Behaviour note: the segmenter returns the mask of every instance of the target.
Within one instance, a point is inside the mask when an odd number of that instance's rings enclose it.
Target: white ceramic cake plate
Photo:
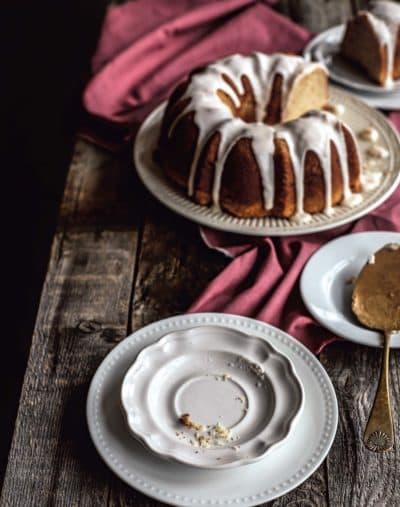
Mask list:
[[[162,457],[201,468],[220,469],[253,463],[261,459],[277,444],[281,444],[288,435],[301,408],[303,399],[302,389],[291,362],[263,339],[249,335],[234,329],[217,326],[199,326],[169,333],[159,341],[143,350],[127,373],[122,384],[121,398],[128,425],[133,434],[151,450]],[[186,413],[188,422],[196,427],[185,426],[180,419]]]
[[[395,242],[400,242],[400,233],[375,231],[350,234],[331,241],[319,249],[310,259],[306,265],[301,276],[300,287],[303,300],[307,308],[316,320],[335,334],[361,344],[372,346],[382,346],[382,339],[381,334],[366,328],[361,325],[351,311],[351,298],[353,287],[352,282],[373,253],[388,243]],[[391,346],[395,348],[400,348],[400,333],[392,335]]]
[[[363,192],[363,201],[354,207],[340,206],[334,207],[332,214],[319,213],[312,215],[309,223],[300,223],[292,220],[272,218],[261,218],[247,219],[234,217],[215,207],[200,206],[189,199],[184,192],[169,181],[155,161],[154,156],[158,141],[160,125],[165,107],[165,103],[156,108],[143,123],[137,135],[134,150],[134,162],[140,178],[149,191],[162,203],[175,212],[195,222],[215,229],[242,234],[261,236],[285,236],[314,233],[336,227],[352,221],[366,214],[387,199],[397,186],[400,179],[400,143],[398,135],[383,115],[352,96],[336,88],[330,87],[330,103],[345,105],[345,112],[341,117],[356,133],[367,127],[372,126],[378,131],[381,145],[389,151],[389,157],[380,161],[377,167],[382,174],[381,183],[372,190]],[[359,142],[361,154],[365,159],[365,153],[370,143]]]
[[[149,496],[170,504],[184,506],[236,505],[245,507],[260,504],[281,496],[299,485],[317,469],[328,453],[335,435],[338,418],[337,403],[333,387],[327,374],[315,356],[297,341],[285,333],[267,324],[248,318],[224,314],[203,313],[175,316],[149,325],[139,330],[124,340],[111,351],[99,367],[90,386],[87,402],[87,417],[90,434],[100,455],[112,470],[125,482]],[[280,353],[288,357],[294,367],[304,391],[304,404],[297,420],[287,439],[280,445],[275,447],[260,461],[241,467],[218,470],[201,469],[162,459],[150,452],[133,437],[127,426],[120,402],[120,391],[124,376],[141,350],[169,333],[203,325],[228,327],[266,340]]]
[[[348,91],[353,94],[358,98],[363,101],[371,107],[376,108],[383,110],[390,111],[399,109],[400,99],[400,91],[392,92],[384,95],[380,94],[376,94],[367,92],[363,92],[359,90],[355,91],[351,91],[350,88]]]
[[[312,39],[303,52],[304,57],[321,63],[325,65],[329,73],[330,79],[347,87],[352,93],[372,106],[384,109],[398,109],[400,101],[400,81],[395,82],[393,88],[385,88],[373,83],[359,67],[349,62],[339,55],[339,47],[344,31],[344,25],[339,25],[322,32]]]

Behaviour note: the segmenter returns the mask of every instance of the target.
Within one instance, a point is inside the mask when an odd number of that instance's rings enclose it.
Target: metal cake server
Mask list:
[[[359,321],[366,326],[373,329],[382,331],[384,338],[383,355],[380,376],[375,398],[363,438],[364,443],[369,450],[376,452],[384,452],[392,449],[394,444],[394,436],[389,383],[389,360],[391,335],[400,328],[400,244],[392,243],[384,247],[373,255],[371,257],[360,273],[355,283],[352,300],[352,308]]]

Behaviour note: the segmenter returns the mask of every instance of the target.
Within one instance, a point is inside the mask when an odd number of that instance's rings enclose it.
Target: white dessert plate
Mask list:
[[[335,435],[338,418],[337,402],[333,386],[326,372],[315,356],[297,341],[277,328],[249,318],[225,314],[204,313],[176,316],[153,323],[137,331],[117,345],[102,362],[92,380],[87,399],[87,418],[90,434],[99,453],[110,468],[125,482],[147,495],[172,505],[187,506],[235,505],[244,507],[256,505],[272,500],[286,493],[299,485],[317,469],[328,453]],[[226,327],[264,339],[279,353],[289,358],[303,387],[304,397],[303,407],[294,426],[283,443],[272,448],[262,460],[245,466],[218,470],[202,469],[163,459],[153,454],[134,437],[128,429],[120,401],[121,386],[126,373],[139,353],[143,348],[156,342],[163,336],[169,333],[204,325]]]
[[[134,162],[140,178],[149,191],[163,204],[177,213],[193,221],[215,229],[242,234],[260,236],[286,236],[313,233],[346,224],[366,214],[387,199],[397,186],[400,179],[400,143],[398,135],[383,115],[356,98],[336,88],[330,87],[330,103],[344,105],[345,111],[341,118],[357,133],[366,127],[374,127],[379,135],[379,144],[388,151],[388,157],[382,160],[373,168],[366,169],[365,178],[376,177],[379,172],[380,183],[372,189],[367,185],[362,195],[362,201],[354,207],[340,206],[334,207],[332,214],[318,213],[310,216],[310,222],[302,223],[287,219],[265,218],[245,219],[232,216],[215,207],[201,206],[193,202],[178,188],[169,181],[154,159],[154,153],[157,147],[160,126],[166,104],[164,103],[154,110],[143,123],[137,135],[134,147]],[[360,142],[360,151],[363,158],[367,158],[366,151],[371,144],[367,142]]]
[[[351,298],[353,287],[352,282],[373,253],[388,243],[395,242],[400,242],[400,233],[375,231],[373,232],[363,232],[346,235],[331,241],[319,249],[310,259],[306,265],[301,276],[300,287],[303,300],[306,306],[315,319],[335,334],[360,344],[377,347],[382,345],[382,338],[380,333],[366,328],[361,325],[351,311]],[[400,348],[400,333],[392,335],[391,344],[392,348]]]
[[[208,325],[171,332],[141,352],[127,373],[122,384],[121,398],[128,425],[133,434],[153,452],[165,458],[201,468],[220,469],[253,463],[261,459],[277,444],[281,444],[288,435],[302,406],[303,397],[302,388],[290,360],[271,346],[265,339],[249,335],[235,329]],[[186,426],[181,420],[184,415]]]
[[[395,81],[392,88],[386,88],[373,83],[363,71],[356,65],[348,61],[339,54],[339,48],[344,32],[344,25],[340,25],[331,28],[317,35],[304,49],[303,54],[306,57],[324,64],[328,70],[331,79],[341,84],[358,91],[371,93],[384,96],[389,95],[398,98],[400,93],[400,80]],[[392,108],[398,108],[399,101]]]
[[[389,111],[395,110],[399,110],[400,98],[400,90],[393,91],[386,94],[376,94],[368,92],[364,92],[360,90],[354,91],[348,90],[371,107]]]

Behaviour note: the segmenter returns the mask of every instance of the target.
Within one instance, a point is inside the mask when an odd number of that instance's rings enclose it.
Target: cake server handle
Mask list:
[[[389,379],[389,357],[390,351],[391,331],[384,331],[384,344],[382,361],[379,382],[374,402],[366,428],[363,441],[366,447],[370,450],[376,452],[385,452],[391,450],[394,444],[394,437],[390,398]]]

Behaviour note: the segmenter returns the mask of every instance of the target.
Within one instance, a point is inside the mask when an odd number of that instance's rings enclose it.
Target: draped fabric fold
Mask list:
[[[191,70],[215,59],[235,53],[249,53],[253,51],[271,52],[276,51],[298,53],[310,37],[309,33],[275,11],[269,6],[274,1],[238,0],[171,0],[135,0],[119,6],[110,7],[105,18],[101,36],[92,63],[93,76],[83,93],[83,104],[90,117],[81,134],[88,139],[111,149],[117,149],[136,132],[138,125],[152,109],[166,98],[172,90]]]
[[[341,235],[356,232],[380,230],[393,231],[400,231],[400,186],[387,201],[366,216],[353,223],[321,233],[281,238],[264,238],[260,239],[240,237],[236,235],[202,228],[201,233],[206,244],[233,258],[229,265],[209,284],[197,300],[189,307],[189,312],[202,312],[213,311],[230,313],[252,317],[279,327],[298,339],[315,353],[319,353],[323,347],[338,338],[312,319],[305,307],[300,295],[299,282],[302,270],[311,255],[325,243]],[[344,257],[349,253],[343,252]]]

